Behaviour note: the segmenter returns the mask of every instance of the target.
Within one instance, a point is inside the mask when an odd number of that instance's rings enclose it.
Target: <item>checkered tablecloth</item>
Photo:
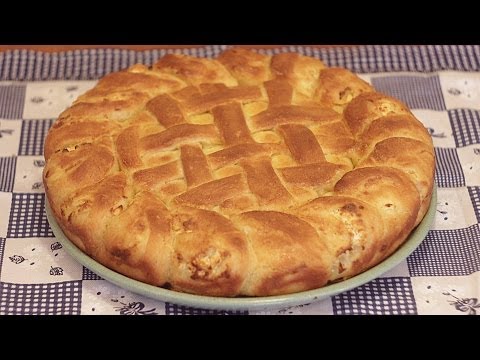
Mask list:
[[[438,200],[433,227],[417,250],[397,267],[380,277],[360,287],[319,302],[288,308],[254,312],[249,314],[480,314],[480,46],[369,46],[323,49],[296,46],[262,51],[268,53],[295,51],[324,60],[328,65],[347,67],[374,85],[377,90],[405,101],[430,132],[435,146],[436,162],[435,180],[438,186]],[[30,51],[16,51],[0,53],[0,314],[195,314],[236,313],[229,311],[218,311],[187,308],[142,297],[107,282],[72,259],[55,239],[47,221],[44,208],[45,198],[41,175],[44,164],[42,153],[45,135],[56,117],[79,95],[93,86],[98,78],[109,72],[119,70],[137,62],[149,65],[170,50],[129,51],[125,50],[100,49],[50,54]],[[175,50],[186,54],[211,57],[224,50],[225,46],[210,46],[202,48]]]

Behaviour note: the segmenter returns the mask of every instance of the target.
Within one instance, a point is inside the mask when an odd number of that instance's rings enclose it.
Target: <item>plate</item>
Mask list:
[[[261,310],[292,306],[318,301],[354,288],[364,284],[376,278],[396,266],[416,249],[426,236],[434,219],[437,200],[437,194],[436,187],[434,187],[430,206],[423,220],[411,234],[407,240],[396,252],[379,264],[360,274],[346,280],[316,289],[292,294],[263,297],[255,297],[233,298],[202,296],[178,292],[157,287],[124,276],[100,264],[85,254],[67,238],[56,221],[47,200],[46,203],[46,214],[53,232],[58,240],[72,257],[86,267],[106,280],[121,287],[144,296],[163,301],[196,308],[224,310]]]

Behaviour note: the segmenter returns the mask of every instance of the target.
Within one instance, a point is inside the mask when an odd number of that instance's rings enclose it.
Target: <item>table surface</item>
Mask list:
[[[480,46],[252,46],[266,53],[293,51],[320,58],[329,65],[346,67],[356,72],[380,91],[399,98],[407,104],[428,129],[435,145],[436,165],[435,179],[438,189],[435,220],[426,238],[413,254],[393,269],[367,284],[319,302],[287,308],[245,312],[218,311],[183,307],[146,298],[111,284],[72,259],[54,237],[45,215],[45,196],[42,181],[44,137],[57,116],[79,95],[95,85],[97,79],[109,72],[119,70],[137,62],[150,64],[167,52],[176,51],[198,56],[218,55],[226,46],[172,46],[116,45],[74,46],[58,45],[0,46],[0,314],[130,314],[134,315],[157,314],[384,314],[475,314],[480,313],[480,154]]]

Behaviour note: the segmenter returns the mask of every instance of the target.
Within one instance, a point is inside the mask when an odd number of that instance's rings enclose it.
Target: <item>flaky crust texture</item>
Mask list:
[[[44,154],[46,161],[43,177],[47,196],[55,217],[67,236],[85,253],[112,269],[140,281],[178,291],[211,296],[264,296],[292,293],[317,288],[358,274],[380,262],[397,249],[424,217],[431,199],[434,175],[434,154],[431,136],[404,103],[379,92],[347,69],[326,67],[320,60],[293,53],[266,56],[249,50],[233,48],[225,51],[216,60],[169,54],[150,67],[139,65],[106,76],[61,114],[47,135]]]

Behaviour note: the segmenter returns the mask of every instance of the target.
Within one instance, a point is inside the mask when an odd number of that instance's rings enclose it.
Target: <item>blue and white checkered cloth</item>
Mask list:
[[[437,160],[435,178],[438,188],[438,202],[433,226],[423,242],[415,252],[391,271],[364,285],[320,302],[288,308],[253,312],[249,314],[480,314],[480,46],[443,46],[365,46],[323,49],[299,46],[260,50],[263,54],[293,51],[320,58],[330,66],[342,66],[354,71],[381,91],[403,100],[429,130],[433,138]],[[45,198],[41,175],[44,166],[43,149],[45,135],[56,117],[79,95],[93,86],[98,78],[110,72],[119,70],[135,63],[151,64],[166,53],[175,51],[190,55],[212,57],[224,50],[226,46],[209,46],[201,48],[137,51],[104,49],[46,53],[16,50],[0,53],[0,314],[230,314],[236,312],[195,309],[149,299],[120,288],[104,280],[72,259],[55,239],[47,221],[44,208]]]

